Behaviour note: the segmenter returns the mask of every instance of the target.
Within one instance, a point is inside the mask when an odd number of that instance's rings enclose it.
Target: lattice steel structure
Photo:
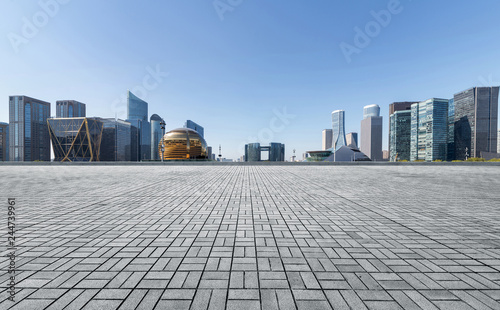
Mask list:
[[[89,161],[87,162],[99,161],[100,148],[101,144],[103,128],[103,124],[100,120],[93,118],[52,118],[47,120],[50,136],[55,157],[55,161],[71,161]]]

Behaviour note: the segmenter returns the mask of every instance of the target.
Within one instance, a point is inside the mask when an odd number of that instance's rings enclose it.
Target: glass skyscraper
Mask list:
[[[447,160],[448,128],[448,111],[449,99],[441,99],[433,98],[419,103],[412,104],[411,117],[411,137],[410,160],[414,161],[419,160],[431,161],[438,160]]]
[[[156,114],[153,114],[150,119],[151,131],[151,159],[154,160],[160,160],[161,158],[161,154],[159,154],[159,145],[161,140],[163,136],[163,131],[160,123],[165,121],[158,115]]]
[[[119,119],[109,118],[102,118],[100,119],[103,124],[103,131],[100,152],[100,161],[131,161],[131,123]]]
[[[56,118],[61,118],[86,117],[86,105],[83,103],[79,102],[75,100],[58,100],[60,101],[56,101]]]
[[[455,153],[455,159],[464,160],[467,152],[468,157],[481,157],[481,152],[495,152],[497,145],[498,98],[499,92],[499,86],[495,87],[474,87],[458,93],[454,95],[454,103],[455,115],[454,119]]]
[[[454,134],[454,130],[455,112],[454,99],[450,99],[449,101],[448,110],[448,124],[447,145],[447,161],[451,161],[455,159],[455,147]]]
[[[50,103],[25,96],[9,96],[9,161],[50,161],[50,141],[47,120],[50,116]]]
[[[394,102],[389,105],[389,160],[393,161],[397,159],[400,160],[410,160],[410,153],[411,125],[411,105],[419,101],[413,101],[411,102],[407,101],[405,102]],[[397,128],[402,134],[407,135],[402,139],[396,140],[398,133],[392,131],[393,128]],[[409,114],[402,114],[395,118],[392,117],[394,113],[400,111],[407,111]],[[404,118],[409,116],[410,120],[405,120]],[[393,147],[397,147],[397,150],[392,150]],[[394,127],[397,123],[399,127]],[[396,155],[401,153],[403,157],[400,155]]]
[[[380,116],[380,107],[376,104],[371,104],[373,105],[368,105],[363,108],[363,119],[365,119],[368,117],[376,117]]]
[[[192,129],[198,132],[203,139],[204,137],[204,128],[198,124],[190,120],[187,120],[185,123],[184,127]]]
[[[8,161],[9,159],[9,152],[8,154],[9,146],[8,148],[9,142],[8,144],[9,138],[9,125],[6,123],[0,122],[0,161]]]
[[[404,160],[410,160],[410,152],[411,130],[411,110],[400,110],[402,111],[397,111],[390,115],[390,126],[389,130],[390,134],[389,143],[389,161]]]
[[[129,91],[128,90],[127,103],[127,122],[130,122],[133,127],[131,130],[131,160],[134,161],[147,160],[151,158],[151,131],[150,124],[148,121],[148,103],[142,100]]]
[[[332,112],[332,148],[334,148],[333,152],[334,151],[338,150],[341,146],[346,146],[345,127],[344,121],[345,117],[345,111],[343,110],[336,110]]]

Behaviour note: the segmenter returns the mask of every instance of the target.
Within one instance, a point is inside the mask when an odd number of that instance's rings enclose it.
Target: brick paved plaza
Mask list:
[[[272,165],[241,166],[233,165],[56,166],[0,166],[0,223],[2,227],[1,294],[0,309],[7,309],[15,305],[7,299],[8,280],[6,250],[7,198],[16,198],[17,290],[15,309],[338,309],[500,309],[500,166],[414,165],[401,166],[383,165],[336,166]]]

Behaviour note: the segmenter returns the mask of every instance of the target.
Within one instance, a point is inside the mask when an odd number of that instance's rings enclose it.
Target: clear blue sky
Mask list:
[[[346,110],[346,130],[359,132],[363,105],[379,104],[384,121],[384,150],[387,146],[388,105],[393,101],[423,100],[433,97],[450,98],[457,92],[473,86],[491,86],[500,84],[500,38],[499,23],[500,1],[463,1],[395,1],[273,0],[219,0],[217,10],[212,0],[168,0],[162,1],[100,0],[73,0],[59,6],[49,5],[50,17],[37,1],[3,0],[0,5],[0,99],[0,121],[8,122],[8,95],[26,95],[51,102],[54,116],[56,99],[73,99],[86,103],[88,116],[115,117],[125,118],[125,106],[115,103],[130,89],[137,89],[145,80],[149,90],[143,95],[136,93],[148,102],[150,115],[156,113],[166,120],[167,130],[182,127],[187,118],[205,127],[205,139],[216,151],[220,143],[224,157],[236,159],[243,153],[241,145],[246,142],[256,142],[260,134],[263,143],[272,142],[286,143],[286,158],[290,157],[294,148],[300,158],[305,151],[321,149],[321,130],[331,127],[331,111],[339,109]],[[363,41],[349,63],[341,49],[342,42],[355,47],[355,27],[365,30],[367,24],[373,35],[368,43]],[[389,11],[388,6],[392,11],[389,22],[376,28],[376,19],[370,12]],[[286,122],[274,121],[274,108],[295,115]],[[148,77],[148,67],[163,72],[159,83]],[[26,20],[36,24],[34,33],[27,24]],[[50,4],[56,0],[41,0]]]

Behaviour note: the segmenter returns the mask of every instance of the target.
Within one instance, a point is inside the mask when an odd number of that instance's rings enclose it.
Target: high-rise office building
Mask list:
[[[284,161],[285,159],[285,145],[280,143],[270,143],[269,148],[269,161],[274,161],[272,162],[280,161]]]
[[[368,105],[363,108],[363,119],[365,119],[369,117],[376,117],[380,116],[380,107],[376,104],[371,104],[373,105]]]
[[[204,137],[204,128],[198,124],[190,120],[187,120],[185,123],[184,127],[192,129],[198,132],[203,139]]]
[[[392,161],[405,160],[410,161],[411,123],[411,110],[399,110],[401,111],[396,111],[390,115],[390,123],[389,130],[390,134],[389,139],[389,160]]]
[[[369,157],[373,161],[379,161],[383,159],[382,154],[382,117],[379,115],[380,111],[380,107],[377,105],[369,105],[364,107],[364,117],[361,122],[360,149],[363,153]]]
[[[0,161],[9,161],[9,152],[8,154],[9,148],[9,142],[8,144],[9,138],[9,125],[6,123],[0,122]]]
[[[56,118],[61,118],[86,117],[86,105],[83,103],[79,102],[75,100],[59,100],[57,101],[56,102]]]
[[[48,118],[47,123],[54,153],[54,160],[64,162],[88,161],[90,162],[99,161],[103,125],[99,118],[73,117],[67,117],[63,118]]]
[[[151,135],[151,159],[154,160],[159,160],[161,159],[161,155],[159,153],[159,147],[158,147],[163,136],[164,135],[163,130],[161,126],[162,121],[164,124],[164,120],[161,117],[156,114],[153,114],[150,119]]]
[[[102,140],[100,150],[100,161],[131,161],[131,131],[132,127],[130,123],[123,120],[112,118],[101,118],[100,120],[103,124],[103,129]]]
[[[126,121],[132,124],[131,133],[131,161],[136,161],[151,159],[151,131],[150,124],[148,121],[148,103],[139,98],[129,91],[128,90],[127,103],[127,117]]]
[[[345,129],[345,111],[343,110],[336,110],[332,112],[332,148],[334,148],[334,151],[338,150],[342,146],[346,146]]]
[[[419,101],[407,101],[405,102],[394,102],[389,105],[389,161],[402,160],[410,160],[410,148],[411,126],[411,105]],[[393,117],[394,113],[400,111],[408,111],[408,113],[402,113],[397,116]],[[393,128],[397,128],[398,133],[392,131]],[[398,149],[391,150],[394,146]],[[400,135],[404,135],[399,140]]]
[[[213,147],[209,146],[207,148],[207,156],[209,160],[212,160],[212,154],[213,156],[212,152],[212,148]]]
[[[448,118],[447,125],[448,123],[447,143],[447,161],[451,161],[455,159],[455,140],[454,142],[455,136],[454,132],[455,112],[454,100],[453,98],[449,100],[448,109]]]
[[[351,132],[346,135],[346,142],[348,147],[355,148],[357,149],[358,147],[358,134],[355,132]]]
[[[324,129],[322,132],[322,150],[326,150],[332,148],[332,129]]]
[[[261,161],[261,154],[260,143],[250,143],[245,145],[245,161],[250,162]]]
[[[9,96],[9,161],[50,161],[50,141],[47,120],[50,116],[50,103],[25,96]]]
[[[455,121],[454,125],[455,149],[455,158],[461,160],[467,157],[481,157],[481,152],[495,152],[497,147],[497,138],[498,104],[499,86],[494,87],[474,87],[458,93],[454,95]]]
[[[430,161],[447,159],[448,115],[448,111],[449,99],[442,99],[433,98],[422,102],[413,104],[411,112],[411,138],[410,161],[421,160]]]

